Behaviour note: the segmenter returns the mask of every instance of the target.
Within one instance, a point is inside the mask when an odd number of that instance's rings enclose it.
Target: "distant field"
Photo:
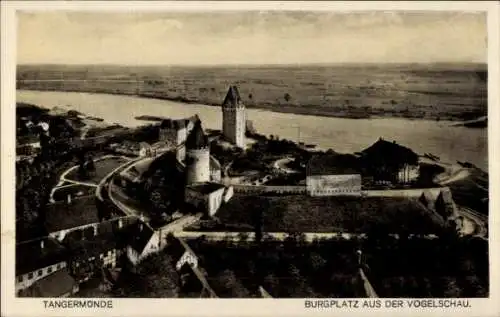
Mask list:
[[[24,65],[18,66],[17,89],[97,92],[101,93],[124,94],[215,105],[221,104],[230,84],[239,85],[243,101],[249,107],[269,109],[274,111],[316,115],[359,118],[373,116],[458,120],[474,119],[487,114],[487,65],[406,65],[384,66],[303,66],[273,67],[167,67],[82,66]]]
[[[78,169],[75,169],[66,176],[67,179],[89,183],[97,184],[108,174],[121,165],[127,162],[124,158],[118,157],[113,157],[97,161],[98,160],[94,161],[95,167],[96,168],[95,175],[88,179],[80,179],[80,176],[78,174]]]
[[[263,231],[276,232],[354,232],[366,233],[375,230],[380,230],[395,233],[403,231],[416,234],[439,233],[442,229],[442,220],[423,208],[416,199],[389,197],[364,197],[309,197],[300,195],[280,196],[235,195],[229,202],[221,207],[216,215],[222,225],[232,229],[240,227],[242,231],[253,230],[257,211],[262,210]],[[223,229],[215,227],[215,231]]]

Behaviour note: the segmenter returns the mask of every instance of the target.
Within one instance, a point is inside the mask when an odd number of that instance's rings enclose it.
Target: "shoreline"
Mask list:
[[[469,169],[476,169],[483,172],[488,174],[488,171],[483,169],[475,164],[468,162],[457,162],[459,161],[452,162],[448,162],[442,161],[439,159],[432,163],[438,165],[442,164],[447,165],[460,166],[464,168],[463,164],[469,164]],[[155,116],[145,115],[134,116],[134,120],[142,121],[146,124],[137,126],[136,129],[142,126],[146,126],[149,124],[147,122],[153,123],[158,121]],[[87,118],[89,117],[100,122],[105,125],[105,129],[116,125],[107,120],[103,118],[92,117],[85,113],[79,113]],[[76,93],[102,94],[115,95],[134,97],[141,98],[147,98],[139,95],[129,94],[110,93],[86,92],[77,91]],[[330,149],[323,148],[316,144],[312,144],[315,150],[326,151]],[[39,91],[43,92],[47,91],[60,92],[59,90],[29,90],[32,91]],[[387,117],[374,118],[374,116],[367,119],[391,119]],[[37,104],[32,105],[41,108],[46,108],[42,106]],[[417,154],[421,157],[425,157],[426,152],[425,154]],[[293,142],[297,147],[300,143]],[[458,126],[460,125],[450,125],[450,127]],[[193,102],[190,104],[199,104],[194,102]],[[204,105],[207,106],[216,106],[214,105]],[[405,118],[395,118],[398,119],[407,119]],[[119,128],[124,126],[118,125]],[[262,109],[262,110],[270,111],[266,109]],[[306,150],[311,152],[311,149]],[[178,102],[183,103],[180,101],[173,101]],[[351,118],[344,118],[347,119],[353,119]],[[70,110],[74,110],[72,107]],[[426,121],[425,119],[422,121]],[[66,92],[68,91],[61,91]],[[16,106],[17,108],[17,101]]]
[[[279,113],[335,118],[350,119],[379,119],[394,118],[398,119],[430,121],[436,122],[445,121],[454,122],[458,124],[462,123],[466,121],[475,120],[481,117],[476,117],[472,119],[462,119],[455,116],[422,116],[415,114],[412,115],[404,112],[398,112],[389,110],[377,109],[378,111],[374,113],[361,113],[357,109],[355,113],[347,111],[343,113],[335,113],[333,107],[331,111],[314,110],[308,107],[301,107],[293,105],[277,105],[269,104],[249,105],[245,105],[247,109],[264,110]],[[183,97],[172,97],[160,95],[155,95],[144,93],[135,93],[123,91],[119,92],[111,91],[104,89],[102,91],[87,89],[47,89],[21,88],[17,87],[16,91],[58,92],[99,94],[102,94],[160,100],[182,103],[188,105],[193,104],[214,107],[220,107],[221,105],[217,103],[205,102],[202,100],[196,100]],[[485,127],[468,127],[471,128],[487,128]],[[381,111],[385,114],[380,114]]]

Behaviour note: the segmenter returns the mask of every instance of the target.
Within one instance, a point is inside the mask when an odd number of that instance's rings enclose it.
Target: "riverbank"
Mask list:
[[[399,118],[412,120],[450,121],[457,122],[457,125],[462,125],[466,127],[483,128],[487,126],[470,126],[466,123],[470,121],[480,120],[484,118],[485,112],[468,110],[461,112],[452,113],[440,112],[426,112],[422,110],[412,111],[407,107],[403,110],[371,107],[367,106],[358,107],[354,106],[330,106],[307,104],[298,105],[294,104],[262,102],[263,103],[245,103],[246,108],[250,109],[265,110],[273,112],[334,118],[357,119],[368,119]],[[47,89],[24,87],[21,85],[18,89],[33,91],[71,92],[78,93],[104,94],[128,96],[149,99],[163,100],[181,103],[188,105],[194,104],[215,107],[221,107],[221,102],[213,102],[208,99],[190,98],[179,96],[174,96],[164,95],[163,92],[153,93],[137,93],[125,90],[119,91],[103,88],[88,89],[82,88],[45,88]],[[153,121],[157,121],[156,118],[137,118],[138,120]]]
[[[305,144],[317,144],[318,149],[332,149],[339,153],[352,153],[360,151],[376,141],[380,137],[397,142],[411,148],[417,153],[432,153],[440,157],[442,162],[470,162],[484,170],[487,170],[487,136],[486,129],[472,129],[464,127],[452,127],[453,122],[447,121],[410,120],[401,118],[367,119],[356,119],[334,118],[273,112],[265,110],[247,109],[247,118],[253,122],[255,128],[260,134],[268,136],[272,135],[295,142],[301,142]],[[97,94],[69,92],[18,90],[16,94],[18,102],[30,103],[49,109],[65,105],[68,110],[73,109],[91,116],[99,117],[110,123],[117,123],[126,127],[136,127],[147,123],[135,119],[135,117],[146,114],[153,117],[186,118],[197,113],[202,120],[205,128],[220,130],[222,126],[222,113],[220,107],[214,107],[198,104],[187,105],[183,103],[117,94]]]

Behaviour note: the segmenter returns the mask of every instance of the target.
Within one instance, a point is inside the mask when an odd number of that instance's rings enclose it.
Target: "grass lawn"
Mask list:
[[[68,195],[71,195],[73,197],[93,195],[95,191],[95,188],[93,187],[82,185],[68,185],[70,186],[60,187],[55,190],[53,194],[53,198],[56,202],[59,201],[64,201],[66,200]]]
[[[221,206],[216,215],[221,224],[211,230],[222,230],[221,226],[246,225],[243,227],[252,227],[255,222],[257,211],[262,210],[262,222],[264,231],[275,232],[291,231],[300,232],[368,232],[372,230],[382,230],[390,233],[405,232],[417,234],[432,233],[436,234],[440,232],[442,225],[439,219],[423,208],[421,204],[415,199],[388,197],[314,197],[299,195],[279,196],[235,195],[229,202]]]
[[[129,161],[121,157],[112,157],[108,158],[94,162],[96,170],[94,175],[87,179],[81,179],[78,173],[78,168],[76,168],[67,175],[66,178],[71,180],[78,181],[95,184],[97,185],[105,176],[124,163]]]

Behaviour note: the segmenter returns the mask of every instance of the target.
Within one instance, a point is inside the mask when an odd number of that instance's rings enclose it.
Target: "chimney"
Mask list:
[[[43,250],[44,248],[44,240],[41,240],[40,243],[40,249]]]
[[[67,204],[71,204],[72,200],[71,196],[69,193],[67,196]]]

